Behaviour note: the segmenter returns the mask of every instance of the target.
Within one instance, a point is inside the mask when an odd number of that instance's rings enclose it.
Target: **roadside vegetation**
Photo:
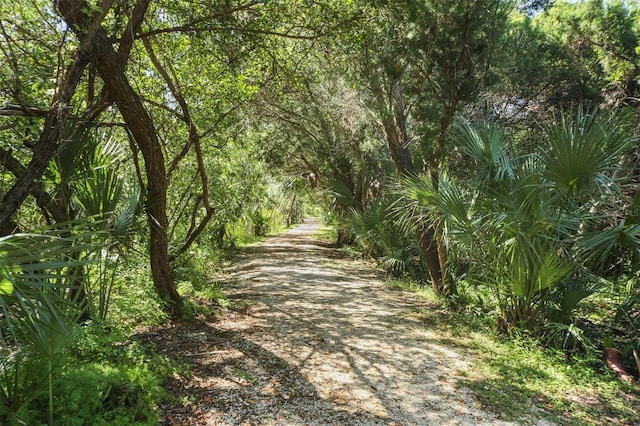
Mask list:
[[[496,330],[497,311],[492,313],[475,305],[467,305],[455,314],[436,297],[431,289],[408,279],[390,279],[388,285],[395,289],[413,292],[432,303],[429,308],[406,312],[406,316],[412,319],[419,319],[425,328],[436,330],[441,334],[442,344],[458,349],[472,366],[468,371],[462,371],[457,374],[459,386],[471,388],[476,392],[483,406],[499,414],[502,419],[523,424],[534,424],[541,417],[557,424],[595,425],[616,424],[636,424],[640,419],[636,409],[640,396],[637,386],[621,381],[616,373],[604,366],[602,350],[569,352],[547,345],[534,333],[523,330],[515,330],[507,335]]]
[[[133,340],[134,330],[226,308],[229,303],[214,279],[228,252],[311,215],[323,216],[335,230],[332,243],[379,263],[393,277],[410,278],[449,312],[436,326],[463,330],[451,341],[475,350],[482,368],[461,381],[479,392],[486,405],[504,404],[505,417],[535,405],[577,421],[598,423],[597,414],[616,423],[634,423],[640,363],[640,154],[638,135],[640,87],[640,8],[632,1],[370,0],[310,2],[306,1],[8,0],[0,7],[0,424],[154,423],[163,381],[182,368]],[[467,338],[475,328],[484,331],[475,344]]]

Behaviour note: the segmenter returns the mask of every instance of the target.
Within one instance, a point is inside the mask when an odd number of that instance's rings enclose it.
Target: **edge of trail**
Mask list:
[[[242,251],[221,278],[234,305],[216,318],[201,316],[140,334],[142,338],[153,341],[158,351],[188,365],[191,374],[174,378],[166,387],[175,400],[160,407],[166,425],[428,425],[509,424],[483,408],[472,392],[456,385],[460,374],[472,368],[467,356],[454,347],[453,338],[429,327],[416,312],[437,307],[406,292],[390,289],[377,269],[370,263],[348,258],[340,251],[314,237],[320,226],[318,219],[307,219],[303,224]]]

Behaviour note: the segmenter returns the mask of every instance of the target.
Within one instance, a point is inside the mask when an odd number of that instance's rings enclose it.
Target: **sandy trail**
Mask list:
[[[238,306],[216,322],[195,320],[163,332],[168,351],[177,344],[183,348],[181,360],[190,363],[192,374],[189,379],[176,380],[172,392],[191,400],[167,410],[166,424],[185,424],[380,425],[443,425],[506,424],[482,409],[472,393],[455,385],[458,372],[470,368],[465,357],[443,344],[443,337],[429,331],[428,326],[410,314],[429,305],[408,293],[388,289],[368,264],[344,258],[341,253],[312,238],[320,225],[314,219],[304,224],[247,250],[227,273],[234,289],[229,293]]]

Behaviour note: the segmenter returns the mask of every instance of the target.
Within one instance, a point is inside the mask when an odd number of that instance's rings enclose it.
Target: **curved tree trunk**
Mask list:
[[[85,12],[88,8],[84,0],[58,0],[56,4],[67,24],[74,30],[82,45],[88,42],[92,43],[90,58],[107,89],[143,156],[145,163],[147,198],[146,212],[150,229],[150,263],[155,289],[175,315],[179,313],[182,305],[182,297],[177,293],[171,274],[168,252],[168,238],[167,234],[168,220],[166,212],[167,192],[167,178],[164,158],[153,121],[144,106],[140,97],[132,88],[125,73],[125,66],[133,42],[133,38],[142,22],[150,0],[141,0],[137,2],[130,17],[128,28],[120,43],[119,52],[115,51],[104,29],[100,26],[87,28],[89,19]],[[86,41],[87,34],[95,33],[95,39]],[[103,5],[105,14],[110,5],[107,0]]]
[[[20,207],[31,191],[34,182],[40,179],[53,157],[59,150],[62,129],[66,118],[68,104],[71,100],[89,62],[89,58],[87,50],[81,47],[78,51],[73,62],[66,71],[64,80],[54,98],[51,109],[47,112],[42,132],[34,148],[34,152],[30,162],[20,175],[10,190],[5,194],[0,203],[0,228],[6,228],[10,222],[12,216]],[[94,34],[86,34],[87,38],[91,39]]]

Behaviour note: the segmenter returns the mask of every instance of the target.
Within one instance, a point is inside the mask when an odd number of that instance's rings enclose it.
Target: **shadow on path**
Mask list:
[[[462,357],[442,344],[441,337],[430,332],[409,314],[417,308],[428,308],[428,304],[404,292],[390,290],[382,283],[371,265],[344,258],[340,252],[316,241],[312,236],[319,226],[317,222],[312,221],[245,251],[229,271],[230,297],[236,301],[236,310],[230,310],[218,321],[194,320],[156,331],[142,338],[155,341],[160,353],[172,354],[191,368],[190,378],[177,377],[167,386],[176,401],[162,408],[167,425],[269,424],[296,425],[396,425],[503,424],[491,414],[481,410],[471,392],[456,388],[456,371],[468,368]]]

